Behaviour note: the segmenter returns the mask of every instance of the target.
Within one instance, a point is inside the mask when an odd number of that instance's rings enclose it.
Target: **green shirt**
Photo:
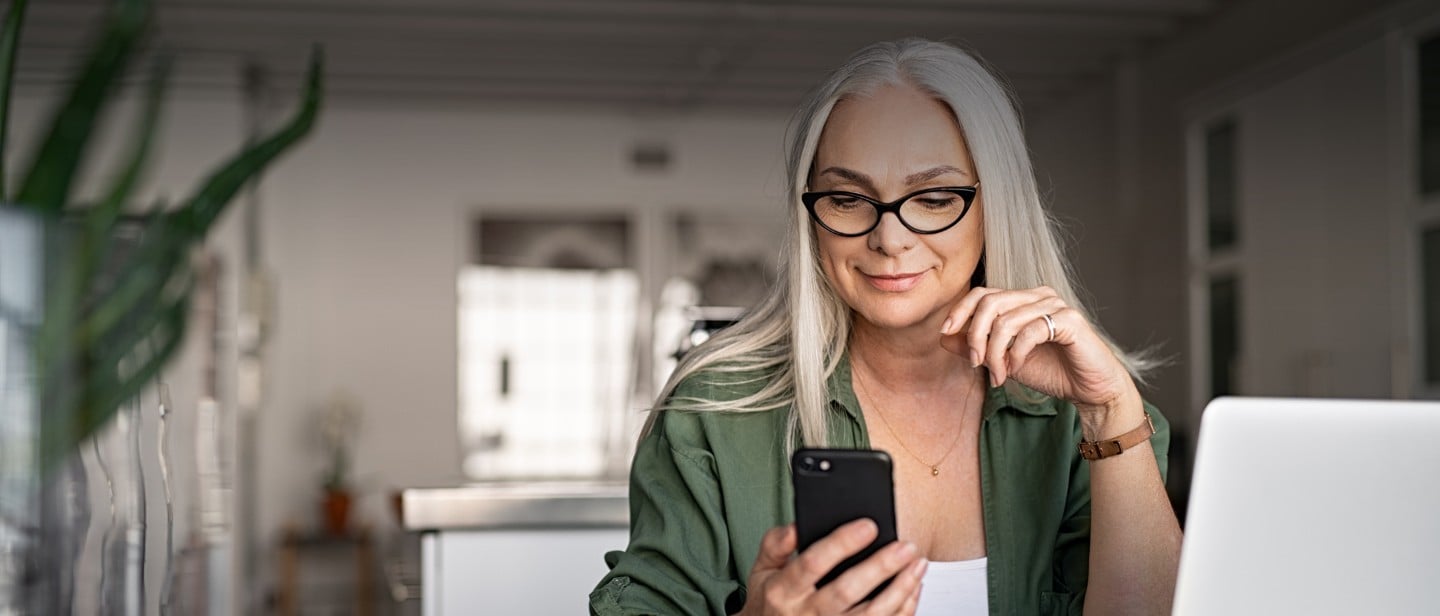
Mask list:
[[[656,418],[652,431],[639,443],[632,468],[629,495],[631,535],[628,549],[604,555],[610,570],[589,597],[593,614],[726,614],[744,605],[745,585],[765,531],[793,521],[793,501],[786,443],[788,409],[741,413],[664,411]],[[995,387],[987,392],[980,435],[981,492],[987,553],[989,610],[991,614],[1080,614],[1087,582],[1090,526],[1089,464],[1077,454],[1081,431],[1074,404],[1036,394],[1037,403]],[[852,387],[849,363],[843,359],[829,381],[831,447],[868,448],[866,425]],[[760,389],[756,380],[704,374],[683,381],[675,396],[731,401]],[[1157,431],[1151,440],[1162,478],[1167,474],[1168,423],[1148,402],[1145,407]]]

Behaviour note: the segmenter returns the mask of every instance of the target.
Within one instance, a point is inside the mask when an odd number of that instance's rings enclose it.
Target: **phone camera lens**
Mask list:
[[[810,457],[805,457],[802,462],[802,467],[808,470],[815,468],[815,462],[814,458]]]

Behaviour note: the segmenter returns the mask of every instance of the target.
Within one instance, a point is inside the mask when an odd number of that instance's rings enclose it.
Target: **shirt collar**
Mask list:
[[[1033,391],[1025,387],[1023,392],[1011,393],[1006,386],[988,388],[983,407],[983,419],[988,420],[1002,409],[1028,416],[1054,416],[1058,414],[1055,398],[1036,394],[1029,396],[1024,395]],[[827,382],[831,410],[844,413],[853,420],[864,423],[860,405],[852,385],[852,374],[848,351],[842,355]],[[1026,400],[1032,396],[1035,400]]]

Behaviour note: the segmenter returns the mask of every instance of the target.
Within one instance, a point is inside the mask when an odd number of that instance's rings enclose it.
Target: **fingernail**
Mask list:
[[[912,566],[913,574],[917,577],[922,577],[928,568],[929,559],[921,558]]]
[[[950,329],[953,324],[953,319],[946,318],[948,319],[942,324],[941,332],[948,334]]]
[[[916,545],[908,541],[904,541],[898,548],[901,556],[908,557],[914,554],[917,550]]]
[[[981,362],[979,354],[977,350],[972,349],[970,353],[970,359],[972,364],[972,368],[979,367]]]

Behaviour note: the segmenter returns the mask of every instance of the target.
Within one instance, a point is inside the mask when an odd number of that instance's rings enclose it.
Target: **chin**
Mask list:
[[[931,316],[932,311],[917,305],[896,305],[892,302],[886,302],[891,305],[868,306],[863,309],[855,310],[856,315],[875,326],[884,329],[904,329],[924,323],[927,318]]]

